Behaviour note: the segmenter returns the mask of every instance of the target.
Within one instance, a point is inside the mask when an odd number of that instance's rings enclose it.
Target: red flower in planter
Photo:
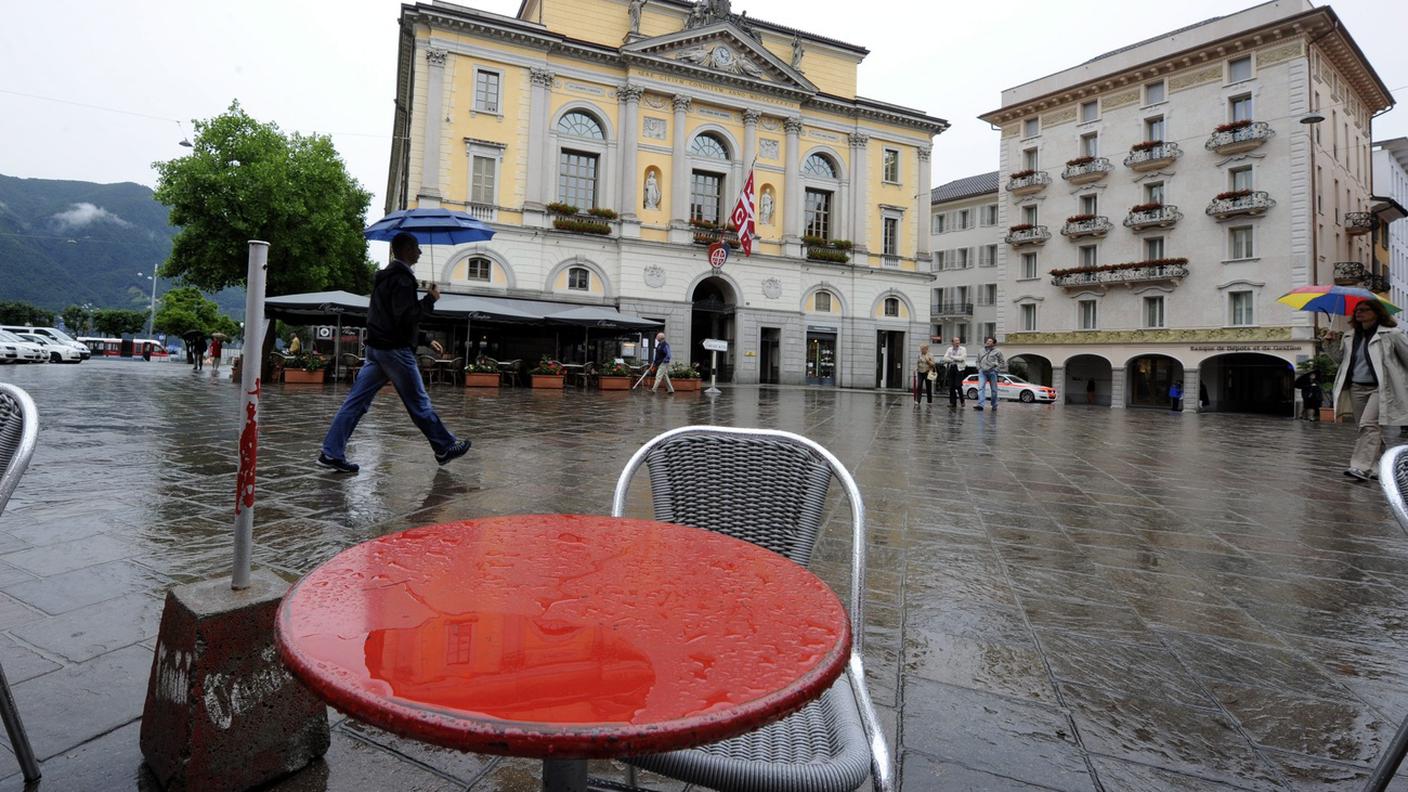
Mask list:
[[[1231,200],[1246,197],[1251,195],[1252,191],[1248,189],[1235,190],[1227,191],[1217,194],[1215,200]]]
[[[1149,151],[1165,145],[1165,141],[1159,140],[1152,140],[1148,141],[1145,141],[1135,144],[1131,147],[1131,152],[1140,152]]]
[[[1030,224],[1017,224],[1009,227],[1009,232],[1014,233],[1031,230],[1036,226]]]
[[[1067,161],[1066,164],[1069,167],[1075,167],[1092,163],[1096,159],[1092,156],[1082,156]]]
[[[1131,213],[1138,213],[1154,211],[1162,208],[1164,204],[1157,202],[1151,202],[1134,205],[1131,209]]]
[[[1069,224],[1081,223],[1094,220],[1096,216],[1092,214],[1076,214],[1078,215],[1069,216],[1066,221]]]
[[[1036,171],[1033,169],[1025,169],[1010,174],[1009,178],[1013,180],[1020,180],[1035,175]]]
[[[1215,133],[1220,133],[1229,132],[1245,128],[1251,125],[1252,121],[1248,119],[1244,119],[1218,125],[1215,129]]]

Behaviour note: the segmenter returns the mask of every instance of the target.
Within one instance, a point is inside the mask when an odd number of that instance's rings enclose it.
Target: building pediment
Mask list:
[[[754,88],[813,96],[819,89],[799,72],[775,56],[750,35],[731,22],[721,21],[666,35],[629,42],[621,48],[622,57],[630,64],[690,75],[705,80],[734,82]]]

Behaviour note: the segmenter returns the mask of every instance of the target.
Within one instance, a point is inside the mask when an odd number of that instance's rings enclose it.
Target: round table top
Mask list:
[[[603,516],[532,515],[488,518],[413,529],[356,545],[331,558],[297,583],[282,600],[277,621],[278,648],[292,672],[336,708],[396,734],[464,750],[552,758],[594,758],[653,753],[712,742],[741,734],[791,713],[822,693],[843,671],[849,652],[850,624],[843,605],[826,584],[784,556],[718,533],[675,524]]]

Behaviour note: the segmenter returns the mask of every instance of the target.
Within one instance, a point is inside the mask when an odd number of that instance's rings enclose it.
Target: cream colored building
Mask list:
[[[931,141],[948,124],[918,111],[856,95],[857,70],[867,49],[732,12],[728,0],[688,3],[675,0],[525,0],[514,18],[442,2],[402,6],[397,100],[387,210],[430,205],[464,209],[493,224],[498,234],[489,242],[436,251],[439,272],[423,271],[458,292],[606,305],[665,322],[677,360],[704,362],[701,340],[711,337],[732,341],[721,374],[736,381],[903,387],[914,346],[928,336],[929,257],[927,228]],[[731,233],[713,226],[727,221],[751,162],[755,164],[759,223],[752,257],[736,251],[720,269],[710,268],[704,244]]]
[[[934,342],[946,346],[953,337],[960,337],[973,358],[986,335],[996,335],[996,306],[998,287],[998,262],[1004,231],[999,222],[1000,210],[999,172],[993,171],[939,185],[931,193],[931,251],[935,280],[931,287],[930,317]]]
[[[1303,0],[1280,0],[1191,26],[1103,55],[1076,67],[1003,91],[1002,107],[981,117],[1001,128],[1002,225],[1009,230],[1002,248],[998,324],[1009,356],[1027,356],[1030,371],[1044,368],[1068,402],[1165,407],[1169,384],[1182,381],[1189,409],[1206,396],[1204,409],[1291,413],[1293,365],[1316,352],[1316,319],[1277,303],[1277,297],[1295,287],[1347,279],[1368,262],[1371,119],[1394,103],[1387,89],[1330,7],[1315,8]]]

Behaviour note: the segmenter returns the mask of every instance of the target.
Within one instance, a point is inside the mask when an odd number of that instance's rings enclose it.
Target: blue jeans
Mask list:
[[[346,442],[382,386],[389,380],[394,386],[412,420],[425,436],[437,454],[442,453],[456,443],[456,438],[445,427],[433,409],[421,378],[413,352],[409,347],[387,350],[367,347],[366,359],[348,395],[332,422],[323,442],[322,451],[328,457],[341,460],[345,458]]]
[[[978,406],[981,405],[984,394],[984,388],[986,388],[989,397],[990,403],[994,409],[997,405],[998,370],[979,370]]]

